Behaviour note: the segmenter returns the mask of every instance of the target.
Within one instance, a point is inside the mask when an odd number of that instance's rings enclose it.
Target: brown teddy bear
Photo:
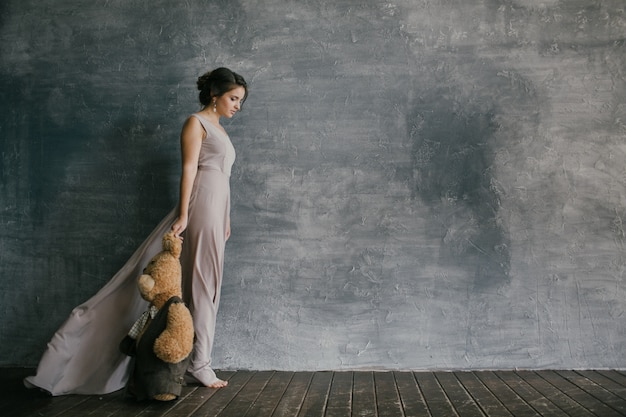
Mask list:
[[[141,296],[150,303],[150,307],[134,325],[129,333],[120,344],[120,350],[126,354],[134,357],[134,362],[127,388],[127,392],[139,400],[152,399],[163,401],[172,401],[180,395],[193,346],[194,336],[193,324],[191,314],[181,298],[181,273],[180,256],[182,248],[182,240],[170,232],[164,235],[162,241],[162,251],[153,257],[138,280],[138,286]]]

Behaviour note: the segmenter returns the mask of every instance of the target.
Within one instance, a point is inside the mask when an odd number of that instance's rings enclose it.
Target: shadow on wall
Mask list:
[[[64,129],[54,132],[50,142],[70,143],[59,150],[51,149],[41,162],[42,170],[49,175],[41,179],[41,183],[54,185],[54,193],[44,185],[42,193],[35,193],[36,201],[33,208],[36,234],[42,238],[34,243],[32,258],[41,266],[22,284],[29,288],[23,292],[24,300],[32,298],[32,294],[37,294],[37,302],[17,303],[23,311],[17,315],[26,318],[11,328],[5,328],[3,340],[17,340],[24,335],[23,322],[33,323],[48,322],[52,332],[66,319],[72,309],[85,301],[103,287],[167,213],[174,207],[177,197],[173,179],[178,171],[178,154],[172,154],[170,145],[159,147],[158,131],[137,126],[158,126],[151,121],[122,120],[105,129],[109,132],[102,136],[92,131],[73,134]],[[34,332],[38,337],[32,344],[39,347],[39,352],[26,352],[31,355],[41,355],[51,334],[44,332]],[[32,362],[40,357],[19,358],[22,364]],[[39,158],[38,154],[31,152],[31,158]]]
[[[470,272],[474,269],[474,285],[477,289],[508,284],[511,259],[509,232],[500,212],[501,208],[495,161],[497,151],[516,142],[520,133],[512,131],[503,132],[498,120],[511,117],[513,105],[527,106],[536,100],[531,88],[519,88],[503,78],[494,76],[499,72],[494,68],[485,68],[484,62],[474,62],[475,57],[458,57],[459,62],[437,63],[419,74],[425,79],[414,80],[419,96],[413,100],[413,110],[409,112],[408,135],[412,145],[413,197],[422,200],[431,210],[441,229],[440,263],[448,265],[456,265]],[[530,129],[536,129],[534,120]]]

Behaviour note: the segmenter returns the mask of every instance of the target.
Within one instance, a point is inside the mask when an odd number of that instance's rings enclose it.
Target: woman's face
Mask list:
[[[245,90],[242,86],[238,86],[217,98],[216,103],[216,110],[219,115],[229,118],[232,118],[235,113],[240,110],[241,103],[245,95]]]

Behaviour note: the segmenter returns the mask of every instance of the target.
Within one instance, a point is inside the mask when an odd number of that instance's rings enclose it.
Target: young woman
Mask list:
[[[165,217],[127,262],[104,287],[89,300],[75,308],[68,319],[54,334],[40,362],[35,376],[28,377],[23,381],[27,387],[39,387],[53,395],[76,394],[102,394],[112,392],[124,387],[129,375],[129,358],[119,351],[118,345],[137,318],[148,307],[136,288],[136,281],[149,260],[161,250],[161,238],[170,228],[184,241],[181,262],[183,270],[183,296],[192,313],[196,338],[189,373],[193,378],[208,387],[219,388],[226,386],[226,382],[218,379],[211,367],[211,356],[217,310],[219,305],[224,257],[225,244],[230,235],[230,198],[229,177],[236,154],[228,136],[220,124],[221,117],[231,118],[241,107],[247,96],[247,85],[243,77],[226,68],[219,68],[200,76],[197,83],[202,110],[187,118],[181,133],[182,172],[180,184],[180,197],[178,207]]]
[[[219,304],[225,244],[230,235],[230,202],[229,179],[232,165],[235,159],[235,151],[226,133],[219,123],[221,117],[231,118],[240,108],[247,95],[247,86],[242,77],[225,68],[219,68],[199,78],[200,100],[204,108],[186,121],[181,134],[181,144],[183,165],[180,188],[179,215],[171,229],[178,235],[184,234],[184,241],[181,262],[183,266],[183,295],[193,317],[196,338],[189,374],[208,387],[219,388],[225,386],[226,382],[218,379],[210,366],[216,315]]]

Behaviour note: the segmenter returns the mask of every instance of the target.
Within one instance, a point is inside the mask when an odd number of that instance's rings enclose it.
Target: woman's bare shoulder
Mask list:
[[[183,125],[181,136],[190,136],[199,137],[203,139],[206,134],[205,130],[201,122],[195,114],[191,114],[193,115],[188,116]]]

